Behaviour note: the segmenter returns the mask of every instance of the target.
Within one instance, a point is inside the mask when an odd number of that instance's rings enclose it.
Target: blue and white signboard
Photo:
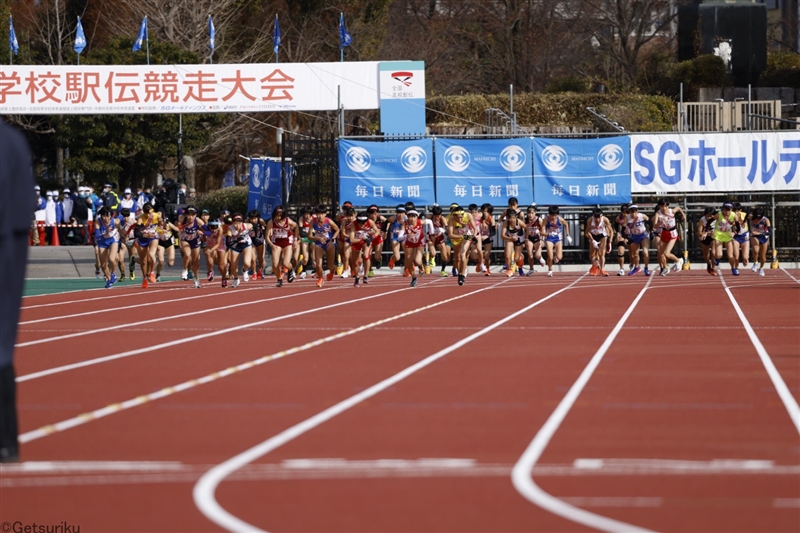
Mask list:
[[[446,205],[454,202],[460,204],[477,204],[490,203],[494,205],[505,205],[510,197],[516,197],[521,205],[533,203],[533,189],[530,138],[516,138],[514,139],[483,139],[479,140],[457,139],[437,139],[435,148],[436,154],[436,196],[439,204]]]
[[[250,158],[250,175],[248,205],[248,211],[257,209],[265,220],[270,220],[273,208],[281,203],[281,160],[262,159]]]
[[[392,206],[409,201],[422,205],[435,203],[433,171],[432,140],[428,139],[410,141],[370,142],[344,140],[339,141],[339,180],[340,203],[348,200],[358,207],[374,204],[380,206]]]
[[[630,202],[631,196],[630,159],[630,139],[626,136],[592,139],[558,139],[534,138],[534,199],[540,205],[604,205]]]
[[[800,173],[797,166],[800,161],[800,131],[790,132],[708,134],[635,135],[631,137],[631,156],[632,188],[634,193],[663,194],[667,193],[794,191],[800,190]]]

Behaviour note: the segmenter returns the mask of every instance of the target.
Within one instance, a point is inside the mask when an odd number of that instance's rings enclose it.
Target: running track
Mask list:
[[[80,525],[83,531],[627,531],[798,531],[800,519],[800,272],[772,270],[762,279],[745,270],[742,276],[715,278],[697,270],[656,278],[596,278],[568,273],[523,279],[471,275],[463,288],[452,278],[423,277],[418,288],[409,290],[406,278],[380,277],[358,290],[339,280],[317,290],[308,280],[273,289],[272,282],[251,282],[234,289],[190,290],[173,281],[144,291],[130,287],[25,298],[16,360],[23,463],[2,467],[0,519],[11,522]]]

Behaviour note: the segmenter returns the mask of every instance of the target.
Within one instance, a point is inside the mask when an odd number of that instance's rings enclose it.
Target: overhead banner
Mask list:
[[[0,114],[128,114],[151,113],[199,113],[273,111],[314,111],[337,110],[339,97],[345,109],[378,109],[378,62],[334,62],[328,63],[212,64],[184,65],[47,66],[31,65],[0,65]]]
[[[800,160],[800,131],[782,132],[707,134],[636,135],[631,137],[631,154],[632,188],[634,193],[666,194],[671,193],[794,191],[800,190],[800,178],[797,173]]]
[[[412,141],[370,142],[339,140],[339,186],[340,202],[350,201],[357,206],[366,206],[372,204],[384,207],[392,206],[409,201],[422,205],[435,203],[433,171],[432,142],[429,138]]]
[[[531,138],[516,138],[514,139],[436,139],[436,194],[438,203],[445,206],[451,203],[468,204],[473,203],[477,204],[490,203],[494,205],[505,205],[510,197],[516,197],[520,204],[531,204],[534,199],[531,157]]]
[[[250,158],[250,173],[248,207],[248,211],[255,209],[261,213],[262,218],[269,221],[274,207],[281,204],[281,193],[282,189],[281,176],[281,161],[274,159],[260,159]]]
[[[594,139],[569,139],[535,138],[533,142],[534,146],[534,198],[539,205],[554,205],[569,206],[618,204],[631,201],[630,158],[630,139],[626,136],[615,137]]]

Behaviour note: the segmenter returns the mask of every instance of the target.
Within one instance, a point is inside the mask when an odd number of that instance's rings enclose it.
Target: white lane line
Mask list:
[[[777,498],[772,500],[772,507],[786,509],[786,508],[793,509],[800,509],[800,499],[796,498]]]
[[[129,351],[52,368],[24,375],[16,378],[16,382],[20,383],[59,373],[133,356],[175,346],[179,346],[186,343],[229,333],[240,330],[289,319],[325,310],[386,296],[411,289],[409,286],[387,292],[324,306],[313,307],[305,310],[259,321],[253,322],[183,338]],[[222,309],[290,297],[290,296],[282,297],[216,308],[210,311],[218,311]],[[208,312],[208,309],[187,314],[196,316],[202,312]],[[312,290],[297,295],[308,294],[318,292]],[[170,320],[183,315],[169,317]]]
[[[785,407],[798,433],[800,433],[800,407],[776,368],[768,353],[753,329],[725,281],[724,277],[720,277],[723,286],[759,357],[773,385]]]
[[[250,301],[212,308],[198,309],[190,312],[145,320],[137,322],[125,323],[107,327],[89,330],[85,330],[63,335],[47,337],[41,339],[19,343],[14,346],[20,348],[68,339],[78,337],[90,335],[155,323],[187,317],[234,308],[262,303],[330,290],[336,290],[332,287],[327,289],[315,290],[311,289],[307,291],[299,292],[277,297],[268,298]]]
[[[43,304],[39,304],[21,307],[21,310],[24,310],[65,305],[95,301],[123,298],[131,296],[139,296],[174,291],[184,289],[176,287],[177,288],[155,290],[144,292],[131,292],[122,294],[118,294],[80,300],[68,300]],[[63,293],[56,293],[52,295],[65,294]]]
[[[25,474],[46,474],[98,472],[156,472],[185,470],[186,466],[179,462],[171,461],[26,461],[15,464],[6,464],[0,465],[0,474],[4,475]]]
[[[586,273],[570,284],[490,325],[431,355],[413,365],[357,394],[346,399],[216,466],[203,475],[194,487],[193,494],[195,505],[210,520],[219,526],[230,531],[264,531],[227,512],[216,500],[215,493],[217,486],[232,473],[344,412],[356,406],[435,362],[443,357],[567,290],[584,278]]]
[[[215,292],[168,300],[163,300],[123,306],[120,310],[126,312],[129,310],[142,307],[153,307],[159,305],[169,304],[205,298],[220,296],[233,293],[230,292]],[[38,319],[21,322],[18,325],[26,325],[79,317],[100,314],[107,314],[109,311],[108,307],[85,312]],[[237,292],[241,292],[259,290],[261,287],[255,287],[251,288],[247,288]]]
[[[552,438],[564,420],[617,336],[647,290],[655,276],[651,276],[601,346],[596,352],[573,385],[528,446],[512,470],[512,482],[517,491],[524,497],[536,505],[568,520],[593,528],[611,533],[626,532],[644,533],[651,531],[640,527],[596,514],[577,507],[555,497],[546,492],[535,483],[532,476],[533,469]]]
[[[269,355],[212,373],[200,378],[191,380],[122,402],[113,404],[97,410],[81,414],[75,417],[28,432],[19,436],[19,443],[26,443],[60,431],[81,425],[97,419],[184,391],[254,367],[275,360],[319,346],[375,327],[396,320],[490,289],[490,286],[408,311],[394,316],[344,331],[295,347]],[[348,303],[354,303],[401,291],[391,291],[391,292],[333,305],[326,307],[334,307]],[[305,312],[321,311],[324,307]]]
[[[783,272],[793,280],[797,283],[800,283],[800,280],[799,280],[790,273],[784,268],[780,266],[780,270]]]
[[[560,497],[561,500],[571,505],[578,507],[622,508],[633,508],[646,507],[653,508],[662,507],[664,502],[663,498],[659,497]]]

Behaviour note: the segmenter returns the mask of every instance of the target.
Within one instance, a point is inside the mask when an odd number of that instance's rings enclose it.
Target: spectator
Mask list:
[[[52,232],[56,223],[56,204],[53,191],[47,191],[46,196],[45,216],[44,219],[46,227],[46,239],[49,245],[52,243]]]
[[[120,209],[126,208],[130,210],[131,213],[135,213],[137,211],[136,206],[136,202],[132,195],[132,191],[130,188],[126,188],[123,194],[123,198],[119,201],[119,205]]]
[[[195,204],[196,202],[197,196],[196,189],[192,187],[188,189],[187,203],[191,204]]]
[[[102,206],[102,201],[98,195],[95,192],[93,187],[90,186],[88,187],[89,197],[91,201],[92,213],[92,219],[95,219],[97,216],[97,212]]]
[[[89,214],[91,209],[90,205],[91,201],[88,196],[88,188],[82,187],[78,187],[78,195],[74,202],[72,210],[72,216],[80,227],[81,241],[79,244],[88,244],[88,226]]]
[[[39,185],[34,186],[35,196],[35,209],[32,227],[32,236],[33,246],[39,246],[45,243],[40,243],[38,222],[44,222],[46,202],[45,198],[41,196],[41,190]]]
[[[79,227],[77,219],[73,216],[64,224],[68,227],[60,228],[64,230],[64,231],[61,243],[65,245],[79,245],[83,244],[83,238],[84,228]]]
[[[60,224],[67,224],[72,217],[72,213],[74,208],[74,202],[73,197],[69,188],[65,188],[62,192],[62,198],[60,203],[62,214]],[[67,228],[61,227],[63,228],[59,228],[59,237],[62,244],[64,243],[67,231]]]
[[[106,183],[103,189],[103,193],[101,197],[102,201],[102,206],[109,210],[112,214],[116,212],[119,208],[120,199],[118,195],[113,191],[115,185],[111,183]]]
[[[179,188],[177,192],[177,196],[176,203],[182,205],[187,203],[187,199],[188,195],[187,187],[185,183],[182,183]]]

